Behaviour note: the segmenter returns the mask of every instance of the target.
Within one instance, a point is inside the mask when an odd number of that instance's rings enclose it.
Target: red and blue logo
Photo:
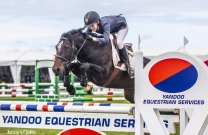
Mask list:
[[[208,67],[208,60],[207,60],[205,61],[204,62]]]
[[[149,72],[149,79],[151,84],[157,89],[164,92],[171,93],[177,93],[185,91],[192,87],[196,82],[198,77],[198,74],[196,68],[190,63],[189,62],[182,59],[176,58],[168,58],[170,59],[165,59],[158,62],[154,65],[152,67]]]
[[[73,128],[65,130],[59,133],[58,135],[107,135],[105,133],[94,130],[93,129],[85,128],[79,127],[81,128]]]

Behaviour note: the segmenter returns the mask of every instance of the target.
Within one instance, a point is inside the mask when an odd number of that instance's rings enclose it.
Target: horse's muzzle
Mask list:
[[[61,69],[60,71],[60,69],[56,67],[52,67],[53,73],[54,71],[55,76],[59,76],[60,74]]]

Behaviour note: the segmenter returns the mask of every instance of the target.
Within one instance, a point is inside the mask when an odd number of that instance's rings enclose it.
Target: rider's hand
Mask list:
[[[103,35],[98,33],[97,33],[87,32],[89,33],[85,33],[91,35],[93,37],[100,37],[98,38],[103,37]]]
[[[91,35],[87,34],[85,36],[86,41],[87,40],[92,41],[93,40]]]

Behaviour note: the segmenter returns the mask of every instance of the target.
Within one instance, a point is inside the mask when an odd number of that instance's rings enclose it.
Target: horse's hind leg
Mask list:
[[[91,86],[88,85],[88,77],[92,77],[93,75],[97,77],[94,78],[99,79],[97,78],[102,78],[102,70],[100,66],[90,63],[83,63],[83,65],[81,67],[81,86],[83,86],[85,91],[89,94],[93,93],[92,92],[92,90]],[[88,72],[89,74],[91,76],[88,76]]]
[[[90,64],[88,63],[84,63],[81,67],[81,86],[86,87],[87,87],[88,80],[87,73],[87,72],[90,68]]]
[[[134,89],[124,89],[124,95],[125,99],[129,101],[129,102],[133,104],[134,102]]]
[[[84,87],[84,91],[88,93],[89,94],[93,93],[92,92],[92,88],[89,84],[88,86],[88,79],[87,72],[88,72],[90,68],[90,64],[88,63],[84,63],[81,67],[81,81],[80,85]]]

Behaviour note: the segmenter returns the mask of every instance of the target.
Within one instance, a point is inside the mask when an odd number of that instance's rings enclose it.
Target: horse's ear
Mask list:
[[[65,32],[63,33],[62,33],[61,37],[62,37],[67,33]]]

